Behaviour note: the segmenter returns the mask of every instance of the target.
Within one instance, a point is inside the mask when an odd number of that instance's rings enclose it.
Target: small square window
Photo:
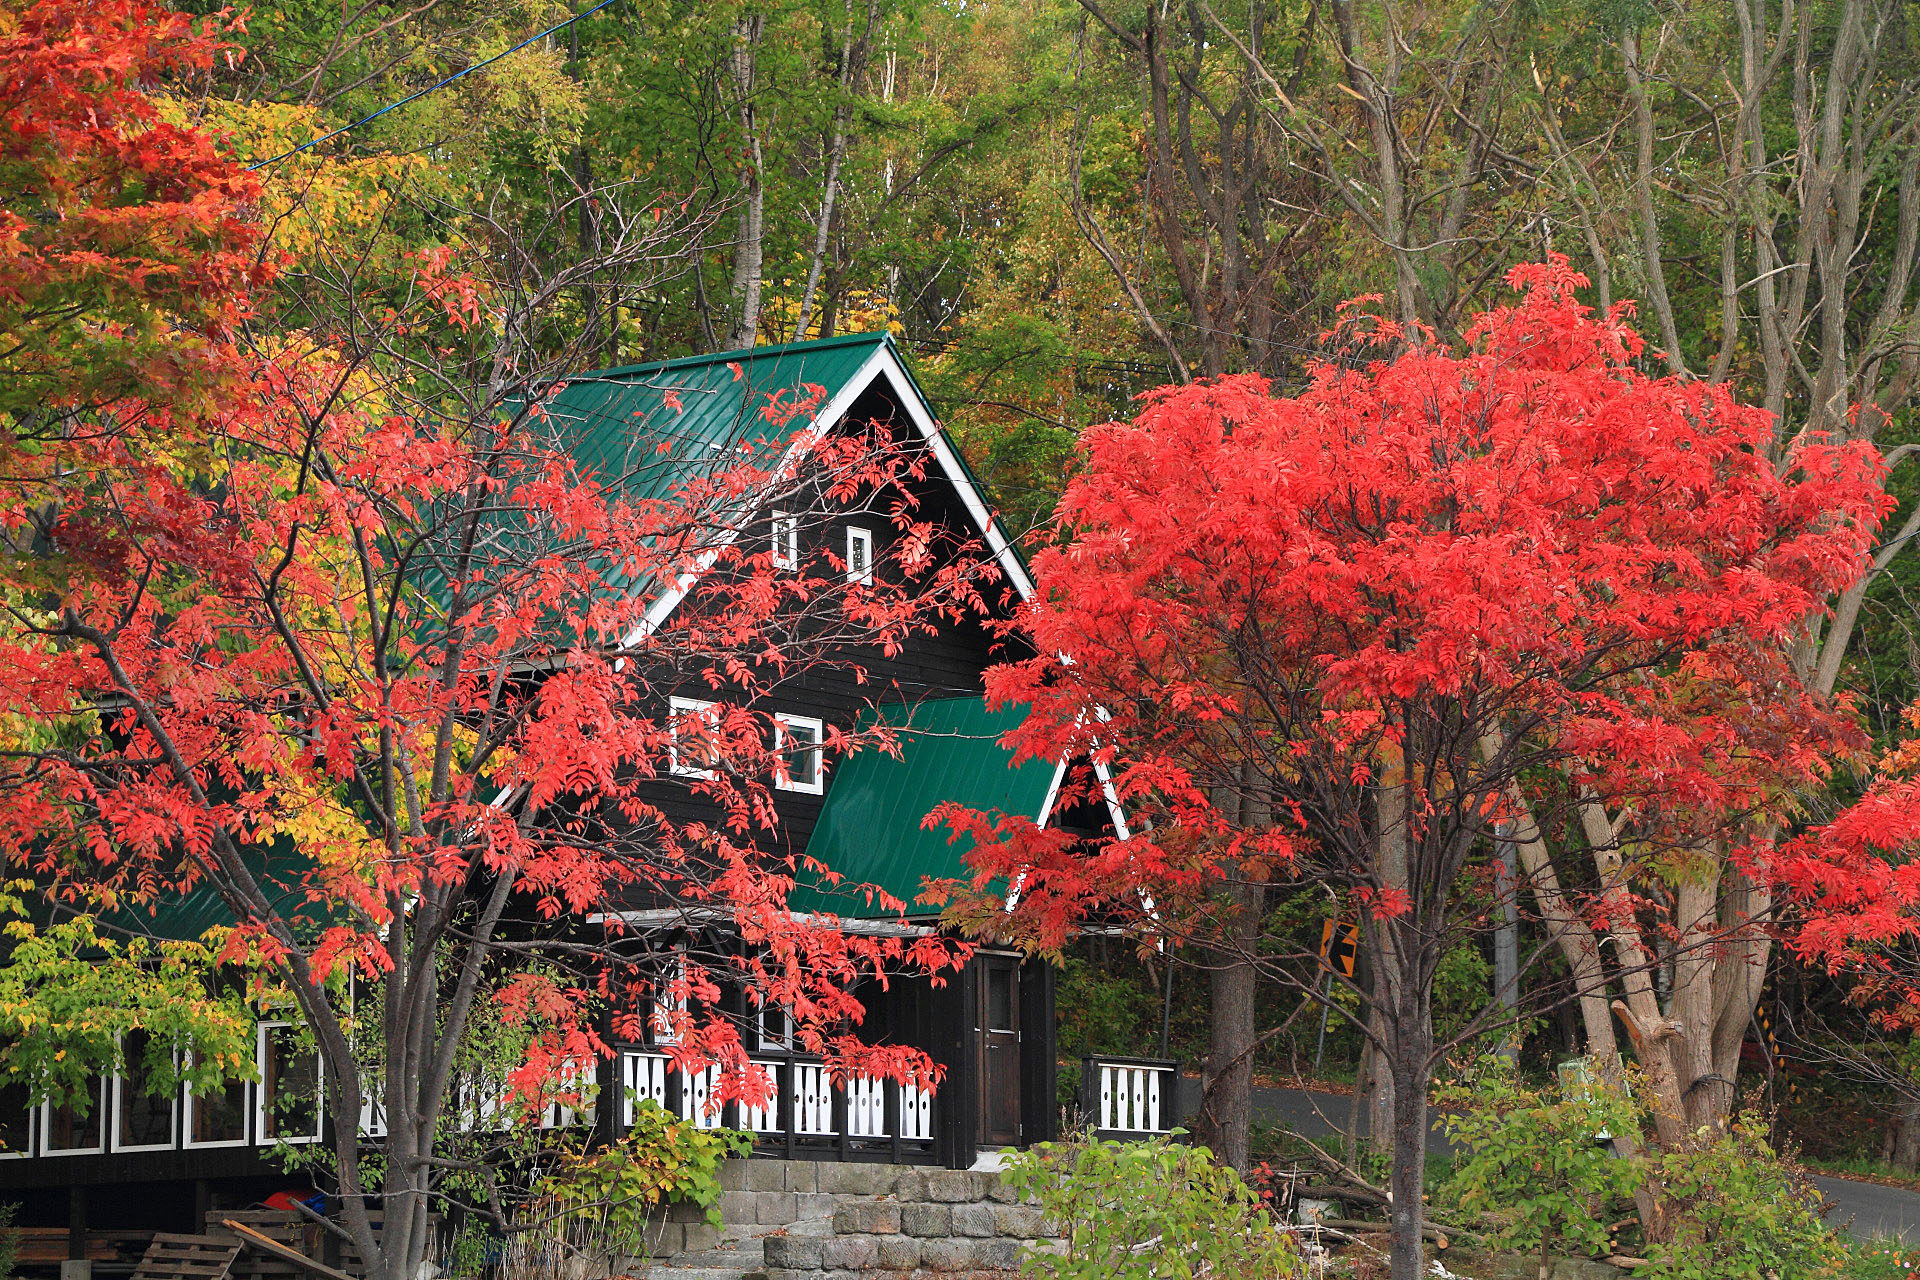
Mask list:
[[[755,1007],[755,1017],[757,1037],[757,1049],[762,1052],[794,1052],[794,1041],[791,1015],[784,1006],[769,1007],[763,1004]]]
[[[851,583],[871,586],[874,580],[873,563],[873,535],[870,529],[860,527],[848,527],[847,534],[846,565],[847,580]]]
[[[799,566],[800,519],[798,514],[776,510],[772,515],[771,532],[772,563],[776,569],[795,569]]]
[[[824,727],[818,718],[778,714],[774,720],[774,748],[776,756],[776,785],[778,789],[819,795],[824,789],[823,753]]]
[[[671,697],[669,703],[670,726],[669,771],[677,776],[710,779],[717,777],[719,713],[716,704],[698,699]]]

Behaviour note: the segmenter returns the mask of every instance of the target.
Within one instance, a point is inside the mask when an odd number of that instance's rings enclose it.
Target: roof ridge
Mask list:
[[[862,344],[897,346],[890,331],[880,330],[710,353],[608,368],[583,370],[556,376],[555,381],[573,381],[585,379],[623,380],[654,372],[722,363],[765,359],[802,351],[821,351]]]

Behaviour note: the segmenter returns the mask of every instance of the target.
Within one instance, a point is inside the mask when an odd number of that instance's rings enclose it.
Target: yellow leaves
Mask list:
[[[377,227],[391,206],[394,189],[412,182],[450,190],[450,184],[418,155],[376,153],[342,157],[324,146],[287,158],[260,172],[265,192],[258,216],[269,231],[270,244],[297,265],[314,261],[324,246],[359,240]],[[274,156],[321,136],[338,124],[313,108],[277,103],[161,100],[162,118],[224,134],[228,151],[244,164]]]

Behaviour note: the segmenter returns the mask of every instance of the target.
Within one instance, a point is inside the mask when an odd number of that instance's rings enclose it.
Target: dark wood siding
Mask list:
[[[817,717],[827,724],[848,727],[872,704],[910,704],[919,700],[980,694],[984,669],[1008,653],[1006,643],[979,619],[943,621],[936,634],[917,635],[894,656],[869,646],[844,652],[835,659],[781,680],[755,710]],[[777,856],[797,855],[806,848],[826,797],[780,790],[773,798],[779,821],[777,829],[752,833],[756,844]],[[914,487],[920,516],[979,543],[979,554],[987,554],[970,513],[937,465],[930,462],[926,474]],[[883,564],[897,532],[883,515],[863,513],[803,531],[803,556],[829,545],[836,555],[844,555],[845,527],[854,522],[873,531],[876,563]],[[687,783],[664,777],[646,796],[672,823],[713,822],[720,816],[716,805],[692,793]],[[905,423],[905,416],[882,383],[858,400],[846,419],[853,423]],[[707,700],[717,697],[703,681],[688,678],[668,694]],[[1012,585],[1001,581],[990,589],[996,603],[1011,603]],[[771,537],[771,524],[763,519],[750,536]],[[656,904],[635,901],[625,905],[638,908]],[[833,786],[830,761],[827,788]]]

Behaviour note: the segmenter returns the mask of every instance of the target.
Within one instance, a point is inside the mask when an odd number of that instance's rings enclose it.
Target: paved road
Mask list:
[[[1862,1238],[1899,1236],[1911,1244],[1920,1244],[1920,1191],[1824,1176],[1813,1179],[1824,1196],[1837,1205],[1829,1220]],[[1350,1096],[1309,1090],[1257,1088],[1254,1099],[1255,1118],[1259,1122],[1281,1125],[1308,1138],[1317,1139],[1345,1130],[1351,1104]],[[1181,1115],[1192,1115],[1200,1100],[1199,1081],[1189,1078],[1181,1081]],[[1444,1152],[1449,1146],[1444,1134],[1436,1128],[1429,1136],[1429,1151]],[[1363,1110],[1360,1120],[1362,1133],[1366,1132],[1367,1120]]]

